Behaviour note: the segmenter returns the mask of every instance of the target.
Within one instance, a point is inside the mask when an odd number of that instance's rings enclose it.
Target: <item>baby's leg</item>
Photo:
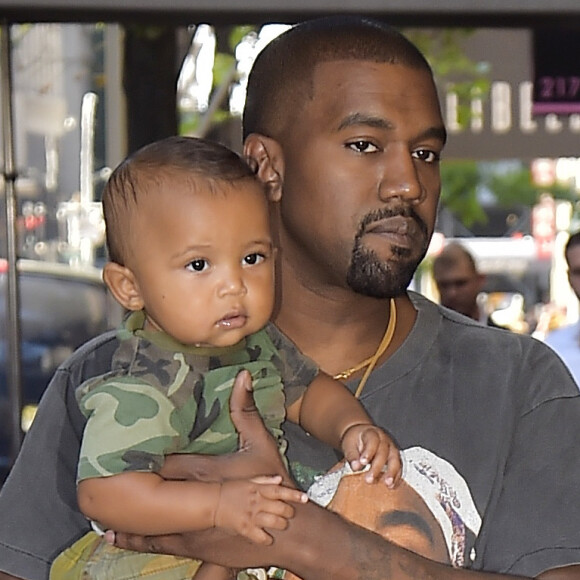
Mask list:
[[[227,568],[214,564],[203,562],[192,578],[196,580],[235,580],[237,575],[235,570]]]
[[[89,532],[55,559],[50,572],[50,580],[110,580],[116,578],[158,580],[189,580],[197,576],[197,571],[204,567],[201,561],[160,554],[146,553],[140,553],[121,549],[110,545],[94,532]],[[200,576],[209,580],[225,580],[236,579],[233,572],[229,575]]]

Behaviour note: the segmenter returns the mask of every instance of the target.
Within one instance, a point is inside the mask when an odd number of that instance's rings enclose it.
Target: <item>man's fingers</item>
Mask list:
[[[253,391],[251,374],[246,370],[241,370],[235,378],[230,397],[230,407],[232,411],[241,412],[257,412],[254,401],[252,391]]]
[[[246,458],[252,455],[259,459],[266,468],[262,473],[270,474],[277,473],[282,475],[286,483],[290,485],[291,481],[281,458],[276,441],[267,429],[255,405],[253,397],[251,374],[243,369],[235,379],[230,398],[230,413],[232,421],[239,435],[239,450]]]
[[[152,537],[149,537],[123,533],[117,531],[114,536],[114,545],[120,548],[140,552],[156,553],[159,551]]]
[[[267,432],[266,428],[255,405],[252,390],[252,381],[250,373],[243,369],[237,376],[234,383],[230,397],[230,413],[233,424],[239,434],[240,442],[239,447],[243,448],[264,436]]]

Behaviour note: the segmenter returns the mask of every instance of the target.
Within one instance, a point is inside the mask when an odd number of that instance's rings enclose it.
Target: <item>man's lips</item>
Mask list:
[[[389,217],[368,224],[364,231],[364,235],[371,234],[382,235],[399,244],[405,245],[409,245],[414,238],[420,233],[420,229],[414,218],[399,215],[395,216]]]

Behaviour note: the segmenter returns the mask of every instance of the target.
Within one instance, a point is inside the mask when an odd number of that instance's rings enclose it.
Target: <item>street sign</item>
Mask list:
[[[567,29],[559,27],[534,30],[533,38],[534,84],[533,104],[532,111],[534,115],[559,114],[575,114],[580,113],[580,64],[577,57],[580,49],[580,36],[577,29]]]

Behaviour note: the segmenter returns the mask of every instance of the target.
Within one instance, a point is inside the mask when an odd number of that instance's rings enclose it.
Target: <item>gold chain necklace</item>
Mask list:
[[[355,393],[355,397],[359,397],[367,380],[375,366],[379,358],[385,353],[393,338],[396,326],[396,306],[395,301],[392,297],[390,300],[390,318],[384,335],[375,353],[370,357],[360,363],[333,376],[334,379],[343,381],[348,379],[356,372],[366,367],[365,372],[359,384]]]

